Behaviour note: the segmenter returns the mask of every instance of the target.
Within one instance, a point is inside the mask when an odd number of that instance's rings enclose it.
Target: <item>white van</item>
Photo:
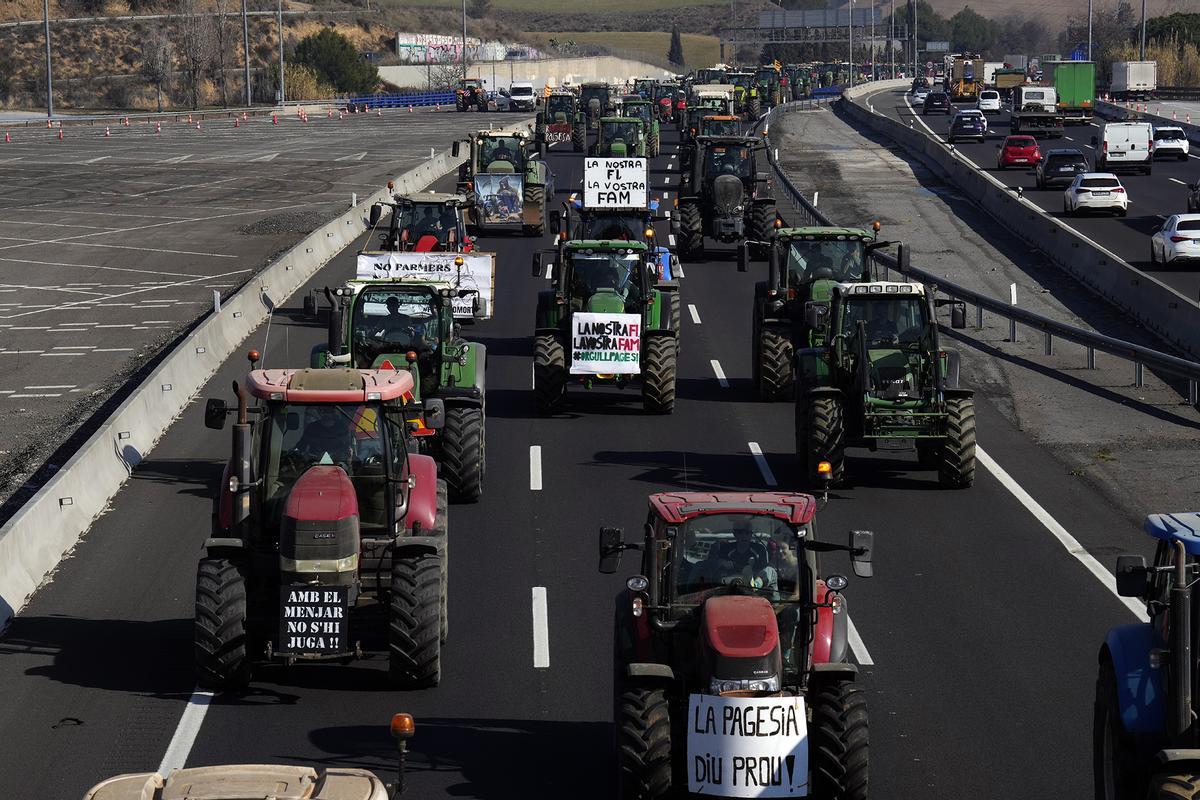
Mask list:
[[[536,97],[533,84],[530,82],[513,82],[510,87],[510,108],[514,111],[530,111],[534,110],[536,103]]]
[[[1146,174],[1151,174],[1154,148],[1153,126],[1147,122],[1111,122],[1104,125],[1098,142],[1094,139],[1096,171],[1114,171],[1120,169],[1136,169]]]

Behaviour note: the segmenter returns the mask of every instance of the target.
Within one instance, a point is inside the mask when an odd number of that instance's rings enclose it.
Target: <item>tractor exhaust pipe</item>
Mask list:
[[[1171,709],[1170,732],[1173,742],[1178,746],[1191,747],[1194,718],[1193,710],[1194,668],[1192,658],[1192,627],[1191,590],[1188,566],[1188,557],[1184,543],[1177,540],[1174,544],[1175,552],[1175,583],[1170,592],[1170,606],[1172,637],[1171,647],[1172,675],[1174,685],[1174,702]]]
[[[329,287],[325,287],[325,295],[330,305],[327,334],[328,348],[331,355],[336,356],[342,355],[343,347],[342,335],[344,316],[344,305],[339,297]]]
[[[768,290],[773,291],[778,291],[780,287],[779,251],[776,237],[771,237],[768,254]]]
[[[251,426],[248,420],[248,398],[244,388],[234,381],[233,387],[238,402],[237,421],[232,427],[232,471],[237,480],[237,486],[234,492],[233,505],[232,528],[241,535],[241,528],[250,515],[250,486],[252,479],[250,456],[252,446],[251,441]]]
[[[933,371],[935,394],[936,399],[940,402],[944,389],[944,379],[941,366],[940,329],[936,321],[936,285],[930,285],[930,290],[926,297],[928,313],[934,322],[931,326],[931,342]]]

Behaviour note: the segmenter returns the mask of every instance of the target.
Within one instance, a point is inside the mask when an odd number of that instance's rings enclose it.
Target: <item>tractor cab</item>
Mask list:
[[[577,96],[569,91],[555,90],[545,97],[536,117],[535,135],[539,148],[561,142],[571,141],[575,152],[583,152],[586,135],[583,118],[579,111],[579,102]]]
[[[379,234],[382,250],[397,252],[471,252],[474,243],[467,233],[462,211],[469,204],[466,197],[456,194],[430,192],[410,195],[395,195],[395,203],[377,203],[372,206],[369,223],[371,228],[377,227],[384,206],[391,206],[392,213],[387,232]]]
[[[877,248],[888,246],[891,242],[877,241],[878,223],[874,223],[871,229],[827,227],[778,228],[772,238],[768,255],[768,273],[764,295],[770,302],[767,317],[795,317],[803,314],[804,303],[811,301],[828,302],[834,286],[841,283],[871,280],[870,253]]]
[[[551,93],[545,100],[545,118],[547,124],[556,124],[569,123],[573,120],[576,110],[578,100],[574,94],[569,92],[556,91]]]
[[[603,157],[646,157],[647,139],[645,127],[640,119],[632,117],[604,117],[599,120],[599,131],[596,143],[592,147],[592,155]]]
[[[560,250],[561,259],[555,264],[558,272],[556,283],[569,308],[573,311],[619,313],[640,313],[649,296],[656,270],[649,249],[640,242],[617,240],[577,240],[565,244]]]
[[[735,116],[729,115],[708,115],[701,119],[697,131],[697,136],[736,137],[741,136],[741,120]]]
[[[603,83],[586,83],[581,85],[580,90],[579,103],[586,116],[588,129],[596,128],[601,117],[612,112],[615,105],[610,87]]]
[[[765,243],[775,223],[776,212],[768,174],[758,172],[758,154],[765,149],[765,143],[753,137],[703,137],[695,139],[695,153],[686,154],[689,170],[682,175],[678,207],[681,234],[678,240],[682,258],[694,257],[703,251],[703,238],[707,236],[721,242],[742,242]],[[749,255],[739,254],[739,269]]]
[[[655,96],[656,81],[651,78],[640,78],[634,80],[634,92],[640,97],[652,101]]]
[[[478,164],[480,172],[495,174],[504,173],[523,173],[527,155],[525,149],[525,138],[515,135],[495,134],[479,132],[479,140]]]
[[[526,235],[543,235],[546,221],[546,198],[553,195],[553,175],[547,163],[540,158],[534,141],[524,132],[510,133],[479,131],[467,140],[471,156],[460,166],[456,192],[473,198],[467,213],[476,231],[518,228]],[[456,158],[460,152],[460,141],[454,141],[450,150]]]
[[[655,253],[659,281],[671,281],[676,272],[677,259],[668,248],[658,244],[654,224],[670,218],[659,214],[659,200],[651,200],[648,208],[616,208],[612,207],[590,208],[584,206],[579,195],[572,195],[564,205],[565,214],[560,235],[568,241],[577,240],[618,240],[624,242],[640,242]]]
[[[654,115],[653,103],[651,101],[634,96],[624,98],[622,105],[622,116],[630,118],[636,118],[640,120],[648,126],[653,121]]]

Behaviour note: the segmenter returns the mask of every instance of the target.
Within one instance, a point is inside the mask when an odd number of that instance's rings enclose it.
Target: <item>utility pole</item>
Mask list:
[[[890,77],[896,79],[895,58],[895,0],[892,0],[891,5],[889,42],[889,55]]]
[[[918,74],[918,57],[917,20],[918,7],[917,6],[917,0],[912,0],[912,6],[913,12],[912,17],[913,27],[912,31],[913,57],[914,70],[913,75],[914,79]]]
[[[48,0],[44,0],[44,27],[46,47],[46,74],[47,108],[48,118],[53,118],[52,79],[52,69],[50,36]]]
[[[853,0],[849,1],[849,23],[848,27],[849,37],[849,76],[848,85],[854,87],[854,74],[855,70],[854,66],[853,45]]]
[[[1087,61],[1094,61],[1093,54],[1093,0],[1088,0],[1088,28],[1087,51]]]
[[[875,52],[876,45],[875,34],[875,22],[874,18],[875,14],[876,4],[875,0],[872,0],[870,9],[871,19],[871,41],[870,48],[871,74],[869,80],[873,81],[876,77],[875,72],[875,61],[876,57]]]
[[[1140,43],[1139,60],[1146,60],[1146,0],[1142,0],[1141,9]]]
[[[285,86],[284,42],[284,36],[282,20],[282,0],[278,0],[277,8],[278,18],[279,46],[279,103],[282,107],[286,101]]]
[[[463,72],[462,77],[465,81],[467,77],[467,17],[466,0],[462,0],[462,68]]]
[[[252,103],[249,50],[248,27],[247,0],[242,0],[243,41],[244,53],[244,67],[245,87],[246,105],[251,107]]]

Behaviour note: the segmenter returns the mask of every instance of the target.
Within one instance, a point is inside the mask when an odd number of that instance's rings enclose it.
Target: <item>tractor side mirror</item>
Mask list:
[[[378,203],[374,203],[370,208],[368,221],[370,229],[376,227],[379,222],[382,215],[382,206]]]
[[[808,301],[805,305],[805,325],[811,330],[821,330],[825,327],[829,313],[829,307],[827,303],[818,301]]]
[[[457,158],[460,156],[461,144],[460,140],[456,140],[452,142],[451,151],[452,157]]]
[[[853,570],[856,576],[866,578],[873,577],[872,557],[873,553],[873,531],[855,530],[850,532],[850,555]]]
[[[532,262],[532,276],[536,278],[544,277],[544,260],[545,252],[540,250],[533,253]]]
[[[738,245],[737,258],[737,271],[744,272],[748,271],[750,258],[749,251],[749,242],[743,241]]]
[[[621,554],[624,548],[623,539],[623,532],[621,528],[601,527],[599,531],[599,571],[603,574],[614,574],[618,569],[621,559]]]
[[[966,307],[965,303],[957,302],[951,306],[951,328],[957,330],[966,329]]]
[[[206,401],[204,416],[205,427],[216,430],[220,430],[224,428],[227,411],[227,406],[223,400],[215,398],[211,398]]]
[[[307,317],[315,317],[317,314],[317,301],[315,295],[310,293],[305,295],[303,299],[303,314]]]
[[[1148,583],[1148,572],[1145,557],[1141,555],[1122,555],[1117,557],[1116,572],[1116,580],[1117,594],[1122,597],[1130,597],[1141,598],[1146,595]]]
[[[444,400],[440,398],[430,398],[424,400],[422,405],[425,425],[432,429],[439,430],[443,428],[445,424],[445,411]]]

